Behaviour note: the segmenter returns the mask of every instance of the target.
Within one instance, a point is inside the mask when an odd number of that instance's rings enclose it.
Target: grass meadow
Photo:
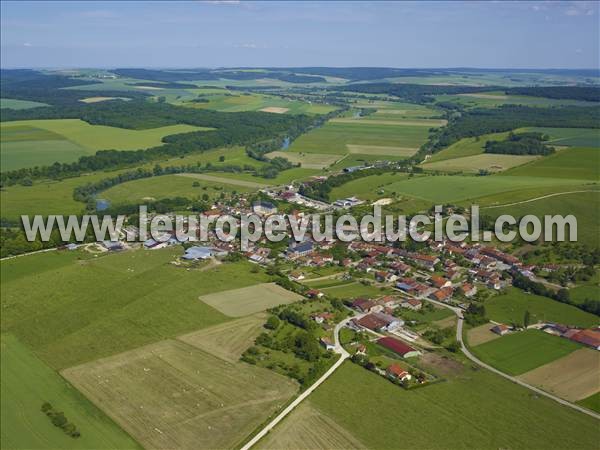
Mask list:
[[[458,374],[442,382],[422,388],[407,391],[356,365],[347,362],[311,395],[310,404],[353,438],[352,442],[369,442],[369,447],[378,449],[395,448],[407,449],[418,448],[436,449],[459,448],[496,449],[501,448],[525,449],[544,448],[549,441],[558,448],[595,448],[600,434],[595,419],[561,406],[548,399],[533,395],[527,390],[482,369],[466,367]],[[268,439],[276,439],[287,423],[294,423],[303,433],[285,437],[296,444],[290,448],[301,448],[304,442],[319,442],[317,434],[324,428],[299,427],[302,419],[294,412],[273,431]],[[366,414],[370,411],[380,411],[380,414]],[[321,448],[329,448],[325,442]]]
[[[135,441],[71,385],[38,358],[14,336],[3,334],[0,341],[1,351],[1,388],[0,403],[2,412],[1,417],[0,443],[3,449],[41,449],[45,448],[76,449],[106,448],[135,449],[141,448]],[[56,410],[63,411],[68,421],[76,425],[81,434],[80,438],[74,439],[52,424],[50,420],[40,409],[43,402],[49,402]]]
[[[510,375],[519,375],[556,360],[569,354],[581,348],[580,344],[555,336],[550,335],[542,331],[533,329],[507,335],[502,337],[476,346],[471,349],[475,355],[485,362]]]
[[[200,296],[223,290],[248,286],[268,281],[268,277],[261,273],[252,273],[248,262],[226,263],[206,271],[188,270],[170,263],[182,254],[182,248],[169,248],[155,251],[135,250],[95,257],[85,252],[51,252],[1,262],[2,285],[1,294],[2,315],[0,319],[2,330],[13,334],[53,368],[60,369],[224,322],[228,317],[199,300]]]
[[[527,293],[516,288],[509,288],[504,294],[493,297],[485,302],[486,314],[489,319],[498,322],[509,324],[513,323],[522,324],[525,312],[529,310],[531,317],[531,322],[534,323],[540,321],[544,322],[550,321],[572,326],[587,327],[597,326],[600,321],[598,317],[590,313],[585,312],[575,307],[553,300],[549,298]]]
[[[600,181],[600,153],[597,148],[567,148],[559,151],[549,156],[545,157],[523,166],[515,168],[502,174],[505,176],[515,176],[542,177],[551,178],[563,183],[565,179],[577,179],[593,181]]]
[[[422,165],[422,168],[429,171],[478,173],[481,169],[490,172],[499,172],[534,161],[539,158],[538,156],[526,155],[509,155],[487,154],[479,154],[475,155],[444,160],[436,162],[429,162]]]
[[[548,144],[562,146],[585,147],[591,147],[600,148],[600,129],[572,128],[554,128],[534,127],[523,129],[527,131],[540,132],[549,136]]]
[[[70,162],[75,161],[81,156],[94,154],[98,150],[106,149],[133,150],[161,145],[164,136],[195,131],[208,130],[208,128],[195,127],[186,125],[175,125],[144,130],[131,130],[113,127],[97,125],[91,125],[79,119],[55,119],[51,120],[33,120],[9,122],[3,122],[0,129],[1,135],[1,149],[0,153],[3,170],[9,170],[40,165],[49,165],[55,162]]]

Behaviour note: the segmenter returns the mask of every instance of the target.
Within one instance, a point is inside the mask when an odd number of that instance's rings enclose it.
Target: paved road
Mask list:
[[[248,442],[240,450],[247,450],[252,447],[265,436],[294,409],[330,376],[333,374],[350,355],[342,346],[339,339],[339,333],[342,327],[350,320],[355,317],[349,317],[336,325],[334,332],[335,347],[334,352],[340,355],[339,359],[335,363],[328,371],[306,390],[302,393],[276,417]]]
[[[456,337],[457,341],[460,343],[462,351],[468,359],[482,367],[499,375],[517,384],[533,391],[540,395],[547,397],[561,404],[593,417],[600,420],[600,414],[596,413],[553,395],[534,386],[528,384],[517,378],[504,373],[497,369],[483,362],[471,353],[464,343],[462,338],[464,319],[461,309],[444,303],[428,299],[426,300],[436,304],[450,309],[457,315],[458,319]]]

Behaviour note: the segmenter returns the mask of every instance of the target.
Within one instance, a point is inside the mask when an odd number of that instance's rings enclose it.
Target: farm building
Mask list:
[[[573,341],[580,343],[593,348],[600,351],[600,329],[586,329],[580,331],[572,336],[570,339]]]
[[[508,326],[503,324],[499,324],[490,329],[492,330],[491,331],[501,336],[507,334],[510,330]]]
[[[421,352],[399,340],[391,337],[384,337],[377,340],[377,343],[382,346],[391,350],[399,355],[404,358],[414,357],[419,356]]]
[[[226,252],[216,249],[208,247],[195,246],[188,248],[185,252],[185,254],[181,256],[182,259],[189,260],[195,260],[206,259],[210,258],[214,256],[221,256],[227,253]]]
[[[261,200],[262,201],[255,202],[253,205],[253,212],[257,214],[263,215],[267,215],[274,214],[277,212],[277,207],[272,203],[267,201]]]

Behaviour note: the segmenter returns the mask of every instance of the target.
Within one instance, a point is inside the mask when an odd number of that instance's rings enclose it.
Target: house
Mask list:
[[[415,253],[417,254],[411,254],[411,257],[415,262],[418,265],[429,270],[433,271],[435,265],[439,262],[439,258],[435,256],[426,255]]]
[[[323,324],[321,323],[327,322],[333,319],[336,316],[332,313],[328,312],[322,312],[324,313],[315,314],[311,316],[318,324]]]
[[[277,211],[277,207],[272,203],[267,201],[261,200],[256,202],[253,205],[253,212],[256,214],[264,215],[268,215],[275,214]]]
[[[404,325],[404,321],[401,319],[385,313],[381,312],[376,312],[372,314],[382,321],[386,323],[386,325],[380,329],[386,331],[392,331],[398,328],[403,325]]]
[[[405,278],[400,280],[400,281],[396,283],[396,287],[401,290],[408,293],[413,293],[416,291],[416,287],[417,283],[415,280],[409,278]]]
[[[510,331],[510,329],[507,325],[501,324],[495,326],[490,330],[493,332],[501,336],[502,336],[506,334]]]
[[[373,314],[369,314],[359,319],[353,319],[353,322],[359,327],[368,329],[372,331],[376,331],[377,332],[385,329],[388,323],[387,321],[378,317]]]
[[[401,307],[409,309],[416,311],[420,310],[422,307],[422,303],[421,301],[417,299],[410,298],[401,304]]]
[[[312,298],[313,299],[317,298],[321,298],[325,295],[321,291],[313,289],[311,289],[306,294],[308,298]]]
[[[421,352],[415,349],[401,341],[397,339],[390,337],[384,337],[377,340],[377,343],[382,346],[391,350],[399,355],[404,358],[415,357],[421,355]]]
[[[390,378],[396,380],[402,381],[409,380],[412,378],[410,374],[399,366],[398,364],[392,364],[386,368],[386,375]]]
[[[453,293],[453,289],[450,287],[446,287],[439,289],[431,294],[429,296],[430,299],[435,300],[441,302],[448,302],[451,298]]]
[[[469,283],[463,283],[461,287],[465,297],[469,298],[472,297],[477,294],[477,287]]]
[[[356,298],[352,303],[352,307],[357,310],[361,312],[367,312],[371,311],[372,308],[376,306],[375,302],[372,301],[368,299],[362,298]]]
[[[451,286],[451,282],[443,277],[437,276],[433,275],[435,276],[431,276],[429,280],[431,284],[435,287],[439,289],[446,287],[450,287]]]
[[[335,346],[333,342],[328,338],[326,337],[322,337],[319,341],[322,346],[327,350],[329,351],[331,350],[335,350]]]
[[[377,272],[376,271],[375,278],[376,280],[380,282],[393,282],[397,280],[398,279],[397,275],[392,273],[381,271]]]
[[[600,329],[596,328],[597,329],[588,329],[582,330],[575,334],[570,338],[571,340],[593,348],[600,351]]]
[[[300,281],[305,279],[305,275],[303,272],[299,271],[293,271],[289,274],[288,278],[293,281]]]

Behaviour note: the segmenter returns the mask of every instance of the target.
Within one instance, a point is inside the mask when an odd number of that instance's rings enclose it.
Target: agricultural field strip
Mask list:
[[[480,208],[483,209],[490,209],[508,207],[536,201],[552,197],[566,195],[582,193],[586,193],[596,191],[594,188],[589,190],[584,190],[570,191],[555,193],[537,197],[530,199],[517,202],[509,203],[509,204],[486,206]]]
[[[196,178],[202,180],[231,185],[235,186],[239,186],[251,188],[263,188],[269,186],[266,184],[242,180],[238,180],[231,178],[218,177],[216,176],[202,174],[188,173],[175,174],[183,177]]]

